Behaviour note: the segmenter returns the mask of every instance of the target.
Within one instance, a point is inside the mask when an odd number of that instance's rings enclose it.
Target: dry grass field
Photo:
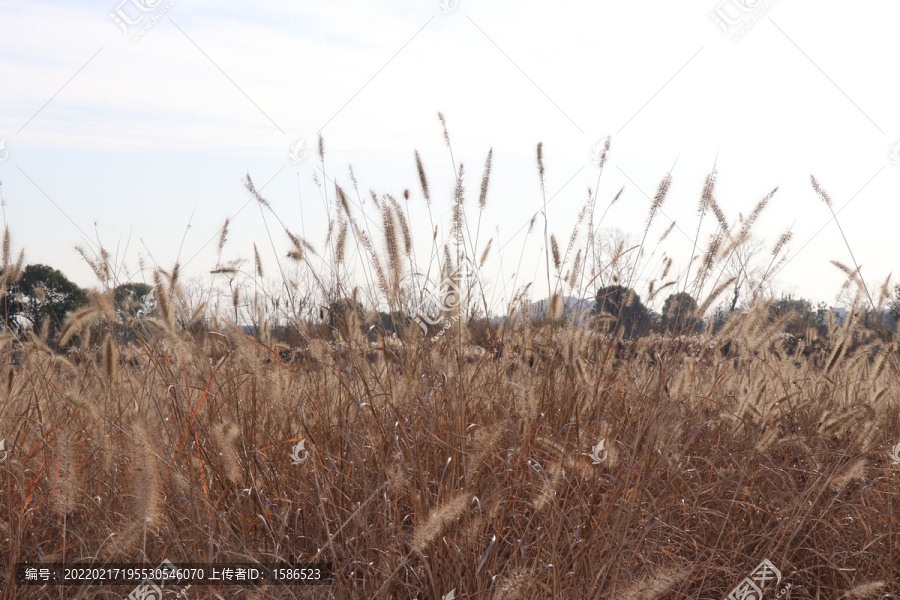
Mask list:
[[[548,318],[466,319],[468,305],[451,307],[442,317],[451,325],[425,336],[414,322],[365,331],[371,315],[332,308],[292,319],[289,337],[268,320],[261,299],[253,332],[190,297],[175,270],[155,271],[156,310],[141,319],[124,320],[114,307],[108,255],[91,259],[100,281],[87,306],[70,315],[59,340],[4,332],[0,349],[0,430],[8,454],[0,466],[0,579],[4,599],[127,598],[131,586],[15,586],[12,567],[21,562],[265,563],[280,560],[333,564],[336,578],[331,586],[191,586],[183,598],[614,599],[725,598],[765,559],[780,570],[781,580],[764,582],[763,598],[872,599],[900,596],[900,466],[889,454],[900,439],[900,364],[892,333],[860,330],[851,318],[821,338],[813,328],[800,335],[782,334],[794,314],[774,318],[765,299],[734,313],[719,330],[627,336],[614,329],[615,315],[591,317],[583,327],[563,320],[555,299]],[[289,231],[293,260],[308,271],[324,297],[353,297],[344,248],[352,242],[361,248],[372,278],[368,292],[396,312],[403,306],[401,278],[414,267],[403,201],[372,195],[385,240],[370,235],[344,190],[331,188],[333,217],[324,252]],[[719,227],[691,271],[691,281],[706,282],[699,306],[707,312],[729,283],[715,280],[722,261],[746,240],[754,216],[732,226],[721,216]],[[445,275],[456,265],[483,263],[490,248],[473,246],[460,184],[453,207],[451,241],[438,247]],[[584,261],[545,237],[549,278],[589,290]],[[570,250],[595,229],[593,210],[585,210],[574,230]],[[2,290],[14,280],[18,269],[6,238]],[[711,175],[701,208],[719,219]],[[652,204],[647,229],[666,196],[667,177]],[[480,207],[485,204],[491,158],[484,171]],[[248,188],[263,210],[272,210],[247,179]],[[872,300],[862,283],[853,278],[863,304]],[[429,196],[424,167],[419,163],[422,192]],[[676,277],[662,274],[657,287]]]

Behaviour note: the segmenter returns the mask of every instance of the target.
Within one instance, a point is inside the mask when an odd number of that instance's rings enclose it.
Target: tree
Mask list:
[[[897,329],[897,324],[900,323],[900,284],[895,284],[893,290],[893,294],[887,302],[887,310],[888,314],[894,322],[894,329]]]
[[[695,299],[689,294],[685,292],[678,292],[667,297],[663,306],[661,323],[665,331],[672,332],[676,334],[686,334],[698,332],[701,324],[698,305]]]
[[[885,329],[889,331],[895,331],[897,322],[894,319],[889,308],[879,311],[866,307],[860,307],[856,323],[859,328],[871,331],[883,332]]]
[[[816,322],[820,327],[829,325],[829,315],[831,312],[826,302],[822,301],[817,303],[815,315]]]
[[[816,327],[820,324],[819,317],[816,310],[813,309],[812,302],[804,298],[795,298],[791,295],[787,295],[772,303],[769,310],[769,315],[773,322],[786,316],[792,312],[794,316],[785,325],[785,332],[799,336],[805,335],[808,329]]]
[[[65,277],[63,273],[47,265],[35,264],[26,266],[18,280],[10,285],[5,295],[0,300],[0,317],[7,328],[19,331],[32,329],[40,332],[46,324],[50,338],[54,338],[63,325],[67,313],[74,311],[87,303],[87,295],[85,291]]]
[[[128,283],[117,286],[114,290],[114,300],[117,308],[127,307],[133,300],[139,303],[141,299],[152,291],[153,287],[145,283]]]
[[[404,330],[413,323],[412,319],[402,313],[397,311],[387,312],[379,311],[374,317],[369,319],[365,324],[365,328],[369,341],[375,341],[383,334],[389,337],[393,335],[400,337],[404,337]]]
[[[742,298],[749,301],[759,294],[761,286],[766,283],[765,278],[771,264],[766,261],[764,243],[760,240],[752,238],[734,249],[727,259],[725,271],[726,277],[733,278],[731,300],[728,309],[730,313],[737,309]]]
[[[725,300],[717,305],[711,316],[712,326],[712,333],[718,333],[725,325],[731,316],[732,312],[728,308],[730,304],[728,300]]]
[[[618,229],[604,229],[596,233],[596,239],[593,245],[593,255],[592,276],[597,275],[597,281],[601,286],[614,285],[628,281],[638,265],[639,257],[637,248],[629,251],[632,247],[639,245],[639,239]]]
[[[362,331],[365,312],[363,305],[355,299],[342,297],[333,300],[321,308],[321,316],[334,335],[346,339],[350,339],[351,332]]]
[[[147,296],[153,291],[153,287],[144,283],[127,283],[117,286],[114,290],[114,302],[116,310],[130,317],[136,316],[138,311],[142,309],[142,303]]]
[[[615,317],[615,330],[621,328],[625,337],[635,337],[647,329],[651,322],[650,315],[647,309],[642,303],[639,295],[632,289],[617,285],[600,288],[597,293],[594,309],[595,314],[608,314]]]

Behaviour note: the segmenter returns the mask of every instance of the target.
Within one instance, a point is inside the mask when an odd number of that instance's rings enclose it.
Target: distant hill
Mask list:
[[[573,296],[565,296],[563,299],[563,316],[572,323],[582,324],[593,315],[595,301],[590,298],[580,298]],[[546,315],[548,310],[549,299],[544,299],[531,303],[531,310],[532,316],[536,317]]]
[[[849,313],[849,309],[844,307],[834,307],[831,309],[835,316],[835,322],[838,324],[844,324]],[[882,319],[887,327],[893,327],[897,324],[895,320],[891,315],[889,309],[883,309],[879,312]]]
[[[592,316],[595,302],[591,298],[583,299],[572,296],[565,296],[563,299],[563,316],[567,318],[570,322],[578,324],[583,324]],[[545,299],[530,303],[527,308],[530,318],[536,318],[547,314],[548,299]],[[492,323],[501,323],[507,318],[503,314],[494,316],[490,319]],[[521,319],[526,315],[518,313],[516,318]]]

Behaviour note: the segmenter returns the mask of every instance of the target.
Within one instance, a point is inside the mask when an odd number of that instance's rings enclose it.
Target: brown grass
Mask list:
[[[819,346],[803,339],[789,352],[764,303],[731,319],[716,335],[644,336],[632,341],[560,322],[561,302],[554,296],[550,321],[515,320],[479,331],[479,347],[466,339],[479,323],[470,306],[456,307],[461,331],[434,339],[410,325],[368,341],[355,315],[343,332],[333,333],[310,317],[291,315],[300,341],[290,346],[263,328],[251,338],[230,319],[253,293],[234,288],[234,307],[201,317],[173,272],[156,274],[158,307],[125,342],[110,317],[110,292],[96,291],[92,306],[72,316],[65,335],[84,348],[62,356],[40,340],[3,338],[0,431],[11,454],[0,466],[0,579],[4,598],[123,598],[131,588],[15,588],[8,577],[15,562],[49,560],[240,562],[291,559],[335,564],[334,598],[440,598],[455,588],[457,599],[617,598],[621,599],[722,598],[765,558],[780,568],[793,598],[867,598],[900,591],[899,468],[886,455],[900,437],[897,348],[845,325]],[[367,261],[374,294],[397,311],[407,293],[398,282],[412,266],[408,219],[392,197],[377,203],[385,236],[381,254],[343,200],[337,255],[346,264],[353,243]],[[717,228],[699,271],[679,280],[711,280],[706,299],[722,291],[716,267],[747,231],[722,226],[723,216],[709,189],[702,206],[716,212]],[[190,598],[249,598],[249,589],[221,586],[193,586]],[[253,591],[257,598],[326,597],[323,589],[272,587]],[[307,242],[293,236],[293,257],[312,269],[318,256]],[[458,177],[452,234],[457,242],[467,229]],[[451,273],[460,260],[436,244],[431,255],[448,259],[436,272]],[[4,241],[2,287],[14,279],[9,241]],[[459,242],[455,249],[473,261],[488,250]],[[293,465],[290,449],[302,439],[310,455]],[[607,459],[596,466],[587,455],[604,439]],[[567,267],[554,238],[548,237],[558,273]],[[670,174],[652,202],[651,219],[666,196]],[[424,195],[430,197],[419,154],[415,161]],[[590,268],[578,257],[568,268]]]

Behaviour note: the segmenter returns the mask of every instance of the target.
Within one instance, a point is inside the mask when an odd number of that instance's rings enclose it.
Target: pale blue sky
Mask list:
[[[0,3],[0,140],[6,139],[0,170],[5,217],[28,262],[50,263],[84,286],[94,282],[72,247],[102,242],[136,272],[138,252],[169,269],[180,252],[189,274],[206,273],[215,263],[214,236],[227,216],[234,219],[225,257],[250,256],[256,241],[269,274],[274,274],[289,245],[269,216],[276,250],[270,245],[259,209],[251,203],[241,181],[248,170],[284,222],[320,248],[325,239],[325,211],[313,179],[315,157],[294,165],[288,150],[302,137],[310,150],[320,129],[326,141],[326,172],[350,188],[347,164],[352,163],[363,194],[412,192],[410,207],[419,248],[430,247],[428,219],[416,176],[412,150],[420,150],[431,182],[435,214],[448,217],[453,173],[435,113],[446,114],[455,158],[466,165],[469,208],[475,207],[485,154],[492,146],[494,169],[481,238],[500,233],[504,279],[514,272],[525,233],[510,239],[542,206],[535,164],[535,145],[544,142],[547,171],[550,231],[567,241],[588,186],[596,186],[597,170],[588,157],[592,144],[612,134],[612,151],[599,187],[599,208],[624,184],[624,196],[608,213],[604,225],[638,233],[659,181],[675,163],[673,185],[663,210],[680,227],[669,236],[669,254],[686,263],[695,222],[702,182],[718,154],[718,199],[729,217],[745,212],[774,187],[780,188],[759,229],[772,242],[793,223],[792,260],[780,275],[784,289],[817,299],[832,299],[843,277],[827,260],[851,261],[833,222],[817,234],[830,217],[808,183],[814,173],[842,210],[839,219],[868,280],[879,281],[897,268],[900,166],[889,154],[900,138],[900,79],[896,78],[898,5],[890,0],[854,4],[789,0],[776,1],[737,42],[727,38],[708,15],[716,10],[734,17],[742,0],[671,2],[449,2],[445,13],[440,2],[241,3],[177,0],[137,42],[128,40],[109,15],[117,10],[146,24],[166,3],[144,14],[130,1]],[[542,256],[540,235],[533,235],[524,251],[529,281]],[[488,262],[486,276],[500,278],[499,256]],[[662,215],[654,226],[654,240],[671,222]],[[546,293],[537,277],[535,298]]]

